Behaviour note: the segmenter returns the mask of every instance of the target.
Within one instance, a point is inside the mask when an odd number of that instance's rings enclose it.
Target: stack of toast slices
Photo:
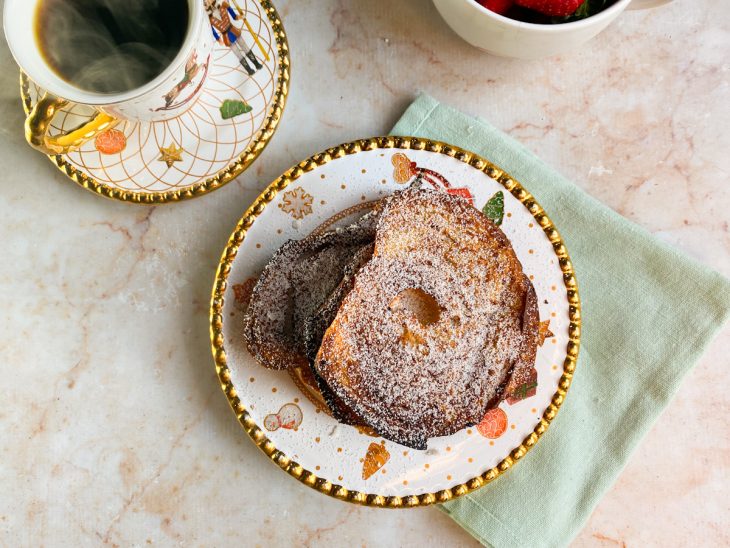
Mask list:
[[[273,369],[309,368],[333,417],[344,423],[369,428],[379,436],[415,449],[426,449],[429,438],[449,435],[478,422],[528,377],[534,364],[539,338],[539,316],[536,294],[507,238],[498,226],[460,197],[412,186],[376,202],[373,208],[353,225],[286,242],[272,257],[255,284],[245,316],[244,335],[249,351],[262,366]]]

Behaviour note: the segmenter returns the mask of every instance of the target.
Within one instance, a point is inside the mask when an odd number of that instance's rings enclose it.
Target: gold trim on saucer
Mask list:
[[[245,171],[262,152],[275,132],[282,115],[289,89],[290,71],[289,49],[286,34],[281,20],[273,4],[268,0],[257,0],[265,12],[272,28],[279,57],[277,70],[278,76],[273,102],[258,134],[241,155],[215,175],[205,180],[179,189],[160,192],[146,192],[126,190],[105,184],[83,173],[75,167],[62,155],[48,155],[49,159],[74,182],[86,189],[105,197],[132,203],[152,205],[180,201],[200,196],[221,187]],[[20,76],[20,87],[24,110],[27,116],[33,107],[30,91],[30,80],[22,70]]]
[[[581,307],[574,270],[566,247],[554,225],[530,193],[500,168],[473,153],[442,142],[412,137],[378,137],[343,144],[326,150],[303,161],[288,170],[268,186],[245,212],[228,241],[217,269],[210,308],[210,332],[213,356],[221,386],[236,416],[246,432],[260,449],[281,468],[296,479],[320,492],[338,499],[367,506],[394,508],[422,506],[446,502],[484,486],[508,470],[534,446],[556,415],[565,398],[573,377],[579,350],[581,323]],[[232,382],[224,345],[223,324],[224,297],[232,264],[249,228],[277,194],[305,173],[343,156],[376,149],[425,150],[450,156],[481,171],[504,187],[528,209],[548,237],[558,258],[569,304],[569,338],[561,377],[551,403],[532,432],[496,466],[467,481],[437,492],[406,496],[387,496],[350,490],[304,468],[277,448],[255,422],[240,399]]]

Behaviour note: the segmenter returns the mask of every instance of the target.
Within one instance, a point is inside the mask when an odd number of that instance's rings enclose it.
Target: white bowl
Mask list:
[[[435,6],[448,25],[467,42],[493,55],[526,59],[535,59],[574,51],[605,28],[623,11],[631,4],[633,0],[619,0],[608,8],[588,18],[572,22],[559,24],[537,24],[518,21],[498,14],[480,5],[474,0],[432,0]],[[672,0],[634,0],[632,8],[654,7]]]

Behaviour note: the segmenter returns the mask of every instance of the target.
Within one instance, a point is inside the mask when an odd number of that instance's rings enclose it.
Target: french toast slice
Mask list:
[[[304,322],[303,330],[304,336],[304,345],[307,358],[313,363],[319,350],[324,333],[334,319],[343,300],[352,288],[356,274],[372,257],[374,246],[372,242],[358,249],[343,268],[343,274],[339,283],[326,299],[322,303]]]
[[[318,311],[342,281],[345,267],[358,252],[374,240],[377,209],[365,215],[354,224],[343,228],[309,236],[301,240],[290,240],[277,250],[264,268],[253,289],[249,305],[245,313],[243,334],[249,351],[260,364],[271,369],[285,369],[298,366],[309,367],[309,361],[306,356],[304,327],[307,319]]]
[[[357,425],[365,425],[364,421],[340,399],[336,396],[313,367],[324,334],[336,315],[342,301],[352,288],[356,274],[372,256],[374,245],[370,243],[362,247],[350,260],[345,266],[342,279],[338,285],[318,309],[315,313],[306,320],[304,326],[304,340],[305,352],[310,363],[312,373],[323,399],[333,415],[337,420],[346,424]]]
[[[535,293],[504,233],[485,216],[460,197],[411,187],[392,196],[379,216],[372,259],[356,273],[353,284],[324,335],[313,368],[333,394],[382,437],[413,448],[426,449],[428,438],[447,435],[480,421],[488,409],[499,404],[505,396],[511,378],[532,367],[537,349],[539,318]]]

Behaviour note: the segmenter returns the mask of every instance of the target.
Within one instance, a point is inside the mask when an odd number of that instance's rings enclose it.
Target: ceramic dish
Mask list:
[[[580,50],[584,43],[596,36],[615,20],[626,9],[643,9],[657,6],[667,3],[672,0],[617,0],[607,8],[588,18],[561,24],[538,24],[519,21],[498,14],[481,5],[475,0],[432,0],[435,6],[442,17],[451,28],[455,32],[468,43],[493,55],[525,59],[537,59],[560,54],[570,54]]]
[[[560,235],[532,196],[502,170],[473,154],[442,143],[407,137],[385,137],[353,142],[330,149],[296,165],[271,184],[245,213],[226,245],[216,276],[211,307],[211,333],[214,358],[221,385],[240,423],[258,446],[285,471],[311,487],[337,498],[366,505],[394,507],[415,506],[446,501],[482,486],[506,471],[534,445],[556,414],[570,384],[577,359],[580,330],[580,305],[572,264]],[[488,413],[482,422],[452,435],[430,439],[426,451],[413,450],[337,422],[297,376],[263,368],[248,353],[241,333],[245,302],[257,275],[276,249],[288,239],[300,239],[315,230],[346,222],[352,215],[369,207],[369,203],[408,185],[419,176],[426,185],[470,199],[475,207],[483,209],[487,203],[490,216],[496,213],[538,295],[543,343],[538,351],[534,374],[521,393]],[[499,200],[500,192],[504,205],[500,215]]]
[[[170,120],[148,123],[124,121],[69,154],[49,156],[50,160],[76,183],[89,190],[107,197],[135,203],[163,203],[195,197],[218,188],[242,173],[258,156],[269,142],[280,120],[288,91],[289,77],[289,51],[283,26],[274,6],[267,0],[249,0],[244,2],[248,23],[259,38],[254,50],[262,66],[250,77],[230,49],[217,43],[209,59],[197,60],[202,89],[200,95],[184,113]],[[91,107],[69,103],[54,119],[51,132],[74,128],[94,114]],[[21,94],[26,115],[43,91],[21,72]],[[183,89],[175,100],[183,102],[193,89]]]

